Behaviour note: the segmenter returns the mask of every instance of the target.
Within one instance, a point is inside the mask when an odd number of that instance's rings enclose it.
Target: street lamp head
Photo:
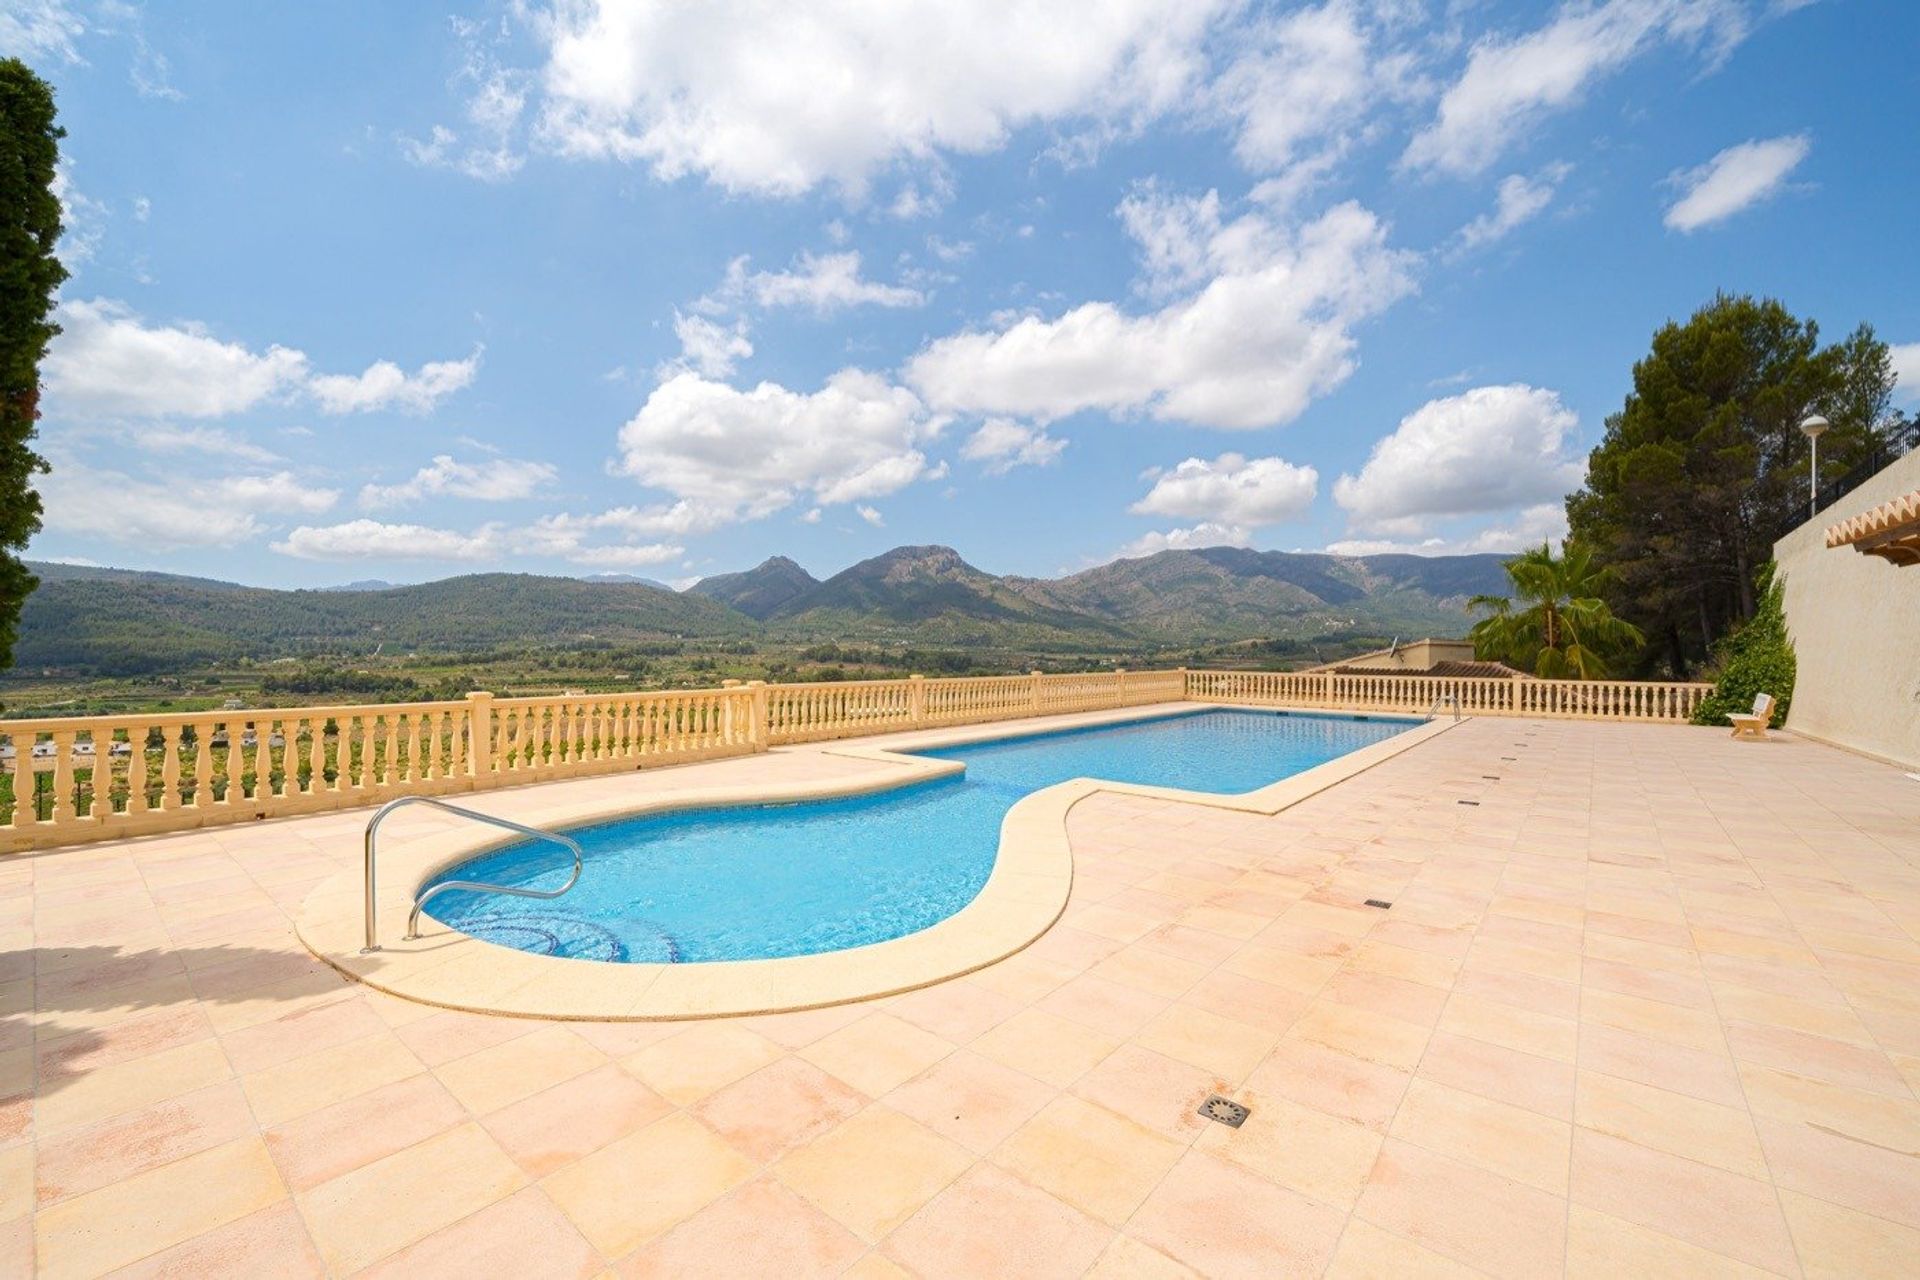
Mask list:
[[[1799,425],[1801,431],[1810,439],[1816,439],[1831,427],[1828,420],[1817,414],[1806,417]]]

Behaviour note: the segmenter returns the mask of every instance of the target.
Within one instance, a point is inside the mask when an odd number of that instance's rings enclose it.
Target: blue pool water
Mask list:
[[[966,774],[864,797],[638,817],[573,831],[584,850],[584,873],[570,893],[550,901],[459,891],[446,892],[430,903],[429,914],[453,927],[504,946],[578,958],[634,962],[689,962],[783,957],[859,946],[919,931],[959,911],[983,888],[996,856],[1002,818],[1015,802],[1036,790],[1074,778],[1088,777],[1227,794],[1247,792],[1406,730],[1414,722],[1218,709],[1099,728],[1057,732],[915,753],[965,762]],[[450,870],[441,877],[550,889],[564,882],[571,859],[549,844],[511,846]]]

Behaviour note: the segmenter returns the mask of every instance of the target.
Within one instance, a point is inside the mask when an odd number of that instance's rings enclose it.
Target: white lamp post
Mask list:
[[[1800,424],[1800,429],[1810,441],[1809,499],[1809,520],[1817,515],[1818,473],[1818,438],[1829,429],[1830,423],[1823,417],[1816,414],[1807,417]]]

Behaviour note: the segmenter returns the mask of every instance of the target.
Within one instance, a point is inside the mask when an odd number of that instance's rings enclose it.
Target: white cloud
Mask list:
[[[1329,544],[1324,550],[1335,555],[1362,556],[1385,554],[1456,555],[1491,553],[1504,554],[1539,546],[1543,542],[1560,542],[1566,537],[1567,523],[1564,506],[1555,502],[1526,507],[1501,523],[1450,538],[1435,536],[1413,541],[1388,539],[1348,539]]]
[[[885,496],[930,473],[922,446],[937,435],[946,420],[929,415],[917,396],[873,374],[849,368],[833,375],[819,392],[800,393],[766,381],[745,391],[685,371],[664,381],[620,432],[618,470],[680,499],[689,517],[713,524],[765,517],[807,495],[817,504],[849,503]]]
[[[1296,186],[1312,185],[1366,127],[1368,116],[1382,105],[1413,92],[1412,60],[1408,54],[1379,49],[1355,0],[1329,0],[1325,4],[1255,21],[1246,32],[1235,32],[1234,43],[1241,50],[1209,89],[1207,104],[1236,122],[1235,155],[1251,172],[1287,172]]]
[[[30,62],[54,59],[69,63],[81,61],[74,43],[86,32],[85,24],[64,0],[11,0],[0,12],[0,55],[18,57]]]
[[[1412,290],[1412,255],[1387,247],[1385,228],[1371,212],[1349,202],[1294,230],[1257,211],[1222,226],[1206,206],[1153,224],[1169,242],[1155,252],[1167,263],[1203,262],[1211,277],[1198,293],[1144,315],[1131,315],[1106,302],[1085,303],[1050,321],[1029,315],[994,331],[968,331],[932,342],[908,363],[908,380],[937,408],[1048,421],[1090,408],[1226,428],[1255,428],[1288,422],[1355,368],[1352,326]],[[1171,231],[1184,218],[1190,243],[1176,245]]]
[[[881,512],[871,505],[862,504],[855,506],[855,512],[864,522],[874,527],[884,527],[885,521]]]
[[[302,526],[271,547],[274,551],[298,558],[320,560],[384,559],[498,563],[514,557],[556,559],[600,569],[623,569],[663,563],[684,555],[684,547],[674,542],[595,542],[595,536],[604,532],[627,533],[646,522],[632,507],[588,515],[555,514],[518,528],[490,522],[470,531],[361,519],[329,526]]]
[[[324,411],[331,414],[367,412],[391,408],[420,415],[431,411],[440,400],[472,384],[482,355],[478,349],[464,360],[428,362],[411,376],[391,361],[379,360],[359,375],[323,375],[313,377],[308,386]]]
[[[419,166],[450,169],[481,181],[502,181],[518,173],[526,158],[515,142],[531,89],[531,76],[500,65],[497,49],[509,40],[512,32],[506,23],[494,24],[454,17],[449,22],[463,52],[460,64],[448,85],[465,96],[465,133],[440,124],[432,125],[425,140],[402,135],[398,141],[403,155]]]
[[[1778,193],[1791,172],[1806,158],[1811,148],[1811,137],[1804,133],[1763,140],[1753,140],[1722,150],[1705,164],[1674,175],[1670,180],[1683,194],[1666,211],[1664,221],[1667,227],[1687,233],[1719,222]]]
[[[1032,123],[1131,120],[1179,106],[1203,67],[1199,44],[1226,0],[1119,0],[1095,6],[1038,5],[1019,0],[983,0],[960,7],[928,0],[859,0],[836,6],[766,4],[745,0],[689,6],[620,0],[576,0],[545,16],[537,28],[547,47],[539,130],[546,143],[567,154],[642,162],[665,180],[695,173],[732,191],[793,196],[828,181],[857,196],[883,169],[926,164],[943,153],[978,154],[1000,148],[1013,130]]]
[[[823,313],[863,305],[897,308],[919,306],[926,300],[921,291],[861,278],[861,253],[852,250],[824,255],[801,253],[794,266],[784,271],[746,273],[747,258],[736,258],[729,266],[727,280],[719,292],[723,298],[749,300],[763,308],[804,307]]]
[[[1217,525],[1248,528],[1298,519],[1310,510],[1318,489],[1318,474],[1313,467],[1296,466],[1277,457],[1248,459],[1236,453],[1225,453],[1212,460],[1190,457],[1170,471],[1159,473],[1150,492],[1131,507],[1131,513],[1211,521]]]
[[[744,320],[737,320],[729,327],[702,316],[685,314],[675,310],[674,331],[682,346],[681,363],[709,378],[725,377],[735,370],[737,361],[752,356],[754,349]]]
[[[1893,344],[1888,348],[1893,371],[1897,379],[1894,395],[1896,400],[1907,404],[1920,405],[1920,342],[1902,344]]]
[[[307,374],[307,359],[301,352],[274,345],[262,353],[213,337],[202,325],[150,326],[123,303],[105,299],[63,302],[55,314],[64,331],[54,339],[43,366],[51,411],[95,417],[213,417],[239,412],[297,388]]]
[[[487,501],[507,501],[528,498],[556,480],[557,470],[549,464],[494,456],[477,463],[460,462],[450,455],[441,454],[406,481],[386,486],[368,484],[361,489],[358,502],[365,508],[392,507],[416,502],[433,495]]]
[[[60,206],[62,232],[55,249],[62,263],[71,269],[91,260],[104,236],[108,213],[106,203],[87,196],[74,184],[71,161],[63,156],[57,164],[50,188]]]
[[[565,557],[574,563],[605,568],[633,568],[657,565],[675,559],[684,553],[684,547],[674,544],[657,543],[640,545],[606,545],[582,548]]]
[[[1457,235],[1454,251],[1458,253],[1468,252],[1499,240],[1516,228],[1542,213],[1553,201],[1559,185],[1572,169],[1566,163],[1554,163],[1533,177],[1517,174],[1509,175],[1499,184],[1495,208],[1464,225]]]
[[[280,456],[237,433],[219,428],[177,426],[163,422],[146,422],[118,433],[118,438],[131,446],[153,453],[203,453],[228,460],[265,464],[281,461]]]
[[[1604,4],[1569,0],[1546,26],[1513,38],[1485,37],[1475,43],[1462,75],[1441,97],[1436,118],[1413,138],[1402,156],[1405,165],[1466,176],[1484,171],[1520,136],[1545,115],[1575,104],[1591,84],[1665,41],[1706,46],[1712,56],[1722,56],[1746,35],[1747,14],[1737,0],[1605,0]]]
[[[1402,536],[1418,532],[1426,518],[1491,512],[1555,500],[1579,484],[1585,468],[1571,453],[1579,421],[1554,392],[1521,384],[1481,387],[1429,402],[1402,419],[1394,432],[1376,443],[1358,476],[1343,475],[1334,483],[1334,499],[1359,527]]]
[[[333,507],[339,492],[311,485],[288,472],[237,475],[210,479],[192,475],[164,477],[134,476],[88,465],[76,458],[54,457],[52,470],[36,482],[45,505],[45,523],[48,529],[162,550],[196,547],[229,547],[259,535],[287,513],[314,514]]]
[[[1217,546],[1245,547],[1251,544],[1251,531],[1245,528],[1216,522],[1204,522],[1192,527],[1150,532],[1130,541],[1107,559],[1137,558],[1168,550],[1196,549]]]
[[[1050,436],[1045,430],[1003,418],[991,418],[984,422],[961,446],[960,457],[982,463],[987,474],[999,475],[1021,465],[1046,466],[1057,460],[1069,444],[1067,440]]]
[[[301,559],[333,561],[363,559],[481,561],[497,557],[503,551],[499,526],[489,525],[469,533],[410,524],[384,523],[367,518],[328,526],[299,526],[271,547],[275,552]]]

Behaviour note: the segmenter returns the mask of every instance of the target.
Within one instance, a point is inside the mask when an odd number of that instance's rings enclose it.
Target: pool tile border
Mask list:
[[[617,964],[534,955],[473,938],[429,920],[422,939],[402,940],[413,894],[442,870],[519,838],[454,831],[384,851],[376,882],[381,951],[363,953],[363,876],[359,869],[339,873],[318,886],[302,906],[296,929],[306,948],[342,973],[392,995],[435,1006],[497,1015],[554,1020],[643,1021],[737,1016],[815,1008],[902,993],[981,969],[1025,948],[1047,931],[1065,908],[1074,873],[1066,819],[1074,806],[1093,794],[1119,793],[1270,816],[1426,741],[1461,722],[1433,720],[1268,786],[1234,796],[1090,779],[1071,779],[1026,796],[1006,814],[993,871],[977,898],[951,917],[906,937],[835,952],[779,959],[685,964]],[[1147,720],[1233,704],[1198,703],[1135,708],[1129,713],[971,726],[802,748],[891,766],[886,774],[854,780],[691,788],[634,801],[580,805],[532,817],[535,824],[564,830],[644,814],[871,794],[962,772],[963,764],[902,753],[1080,727]]]

